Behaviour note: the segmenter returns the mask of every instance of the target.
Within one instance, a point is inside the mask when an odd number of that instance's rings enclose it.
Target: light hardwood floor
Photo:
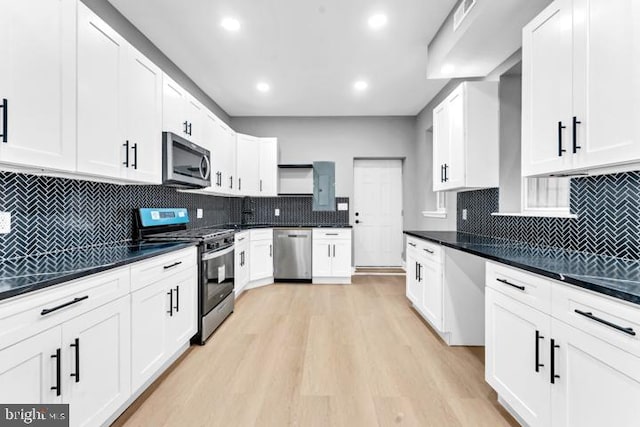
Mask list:
[[[517,424],[496,402],[496,395],[484,381],[483,348],[447,347],[413,310],[405,296],[404,276],[355,276],[353,285],[310,285],[278,284],[249,291],[238,300],[235,312],[203,347],[193,347],[124,414],[114,424],[121,426],[350,426],[504,426]]]

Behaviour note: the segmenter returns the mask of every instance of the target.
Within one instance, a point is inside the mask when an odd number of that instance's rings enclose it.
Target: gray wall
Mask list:
[[[262,137],[274,136],[278,137],[280,156],[279,163],[310,163],[314,161],[334,161],[336,165],[336,195],[353,199],[353,158],[406,158],[403,167],[403,177],[405,220],[405,229],[410,225],[406,218],[407,207],[411,202],[416,191],[421,191],[410,177],[415,176],[416,163],[414,159],[415,131],[415,117],[233,117],[231,125],[236,131]]]
[[[512,75],[508,74],[501,77],[499,87],[500,109],[500,190],[499,203],[500,212],[512,213],[521,211],[521,117],[522,93],[522,76],[517,74]]]
[[[222,120],[229,124],[230,118],[228,114],[212,99],[207,95],[176,65],[163,53],[129,21],[116,9],[106,0],[80,0],[85,4],[137,49],[158,66],[179,84],[187,90]]]

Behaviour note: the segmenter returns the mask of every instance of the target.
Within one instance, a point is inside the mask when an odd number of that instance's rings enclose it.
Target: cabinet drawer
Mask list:
[[[74,281],[66,282],[56,286],[6,300],[0,304],[0,349],[27,337],[62,323],[70,319],[128,294],[130,290],[129,271],[128,267],[123,267],[107,272],[94,275]]]
[[[426,261],[431,261],[442,265],[442,260],[443,250],[442,246],[436,243],[430,242],[425,240],[407,237],[407,246],[419,257]]]
[[[351,229],[346,229],[342,228],[338,229],[320,228],[313,228],[312,235],[313,239],[323,239],[340,240],[351,239]]]
[[[237,233],[234,236],[234,241],[235,245],[242,244],[240,243],[247,242],[249,239],[249,235],[250,235],[249,231],[245,231]]]
[[[543,312],[549,314],[551,310],[551,289],[552,283],[547,279],[516,269],[497,264],[491,262],[487,262],[486,269],[486,286],[510,296],[519,301]]]
[[[257,229],[255,230],[250,230],[250,239],[251,241],[272,240],[273,238],[273,229]]]
[[[134,291],[164,278],[172,275],[177,271],[194,268],[197,268],[197,250],[195,246],[177,251],[133,264],[131,267],[131,290]]]
[[[640,306],[629,303],[606,296],[558,282],[552,288],[552,313],[553,317],[611,344],[640,357]]]

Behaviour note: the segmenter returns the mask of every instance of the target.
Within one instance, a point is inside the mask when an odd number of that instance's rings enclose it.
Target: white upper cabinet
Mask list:
[[[448,97],[434,109],[433,176],[433,190],[437,191],[476,188],[498,187],[499,181],[499,135],[498,122],[499,118],[498,87],[497,82],[464,82],[454,89]]]
[[[33,0],[28,1],[3,1],[0,16],[0,57],[2,61],[0,73],[0,162],[63,171],[74,171],[76,166],[76,12],[76,0]]]
[[[197,144],[201,144],[205,133],[204,127],[205,127],[206,114],[205,109],[192,95],[170,78],[167,74],[163,74],[163,124],[162,126],[164,131],[171,132]]]
[[[236,167],[236,136],[234,131],[210,111],[206,110],[204,117],[203,124],[202,145],[211,151],[211,167],[212,171],[211,180],[211,185],[206,192],[211,193],[227,195],[234,195],[234,178]]]
[[[126,56],[126,42],[123,38],[83,4],[79,2],[78,7],[78,133],[78,172],[114,178],[123,178],[126,174],[124,163],[129,152],[125,142],[122,110],[124,90],[123,70]]]
[[[278,190],[278,149],[277,138],[260,138],[259,145],[259,166],[260,170],[259,191],[259,195],[264,196],[277,196]]]
[[[139,182],[157,184],[161,182],[161,120],[162,116],[161,91],[161,70],[131,46],[110,27],[85,6],[79,3],[78,14],[78,105],[77,171],[85,174]]]
[[[127,177],[134,181],[149,183],[160,184],[162,180],[162,70],[132,47],[129,47],[124,68],[124,80],[125,90],[123,110],[124,135],[130,146],[129,163],[127,170]]]
[[[640,69],[640,33],[634,28],[640,20],[640,5],[632,0],[618,0],[611,2],[599,0],[556,0],[523,29],[523,95],[522,168],[524,176],[549,175],[592,170],[640,162],[640,127],[636,120],[640,107],[640,82],[636,77]]]
[[[259,171],[260,159],[259,146],[260,142],[258,138],[252,136],[241,134],[237,134],[237,159],[238,191],[240,195],[255,196],[260,195],[259,187],[260,175]]]
[[[219,124],[223,131],[223,138],[221,144],[216,146],[221,167],[220,168],[221,173],[220,178],[221,186],[224,190],[224,194],[236,194],[238,185],[237,174],[237,133],[227,125],[221,122]]]

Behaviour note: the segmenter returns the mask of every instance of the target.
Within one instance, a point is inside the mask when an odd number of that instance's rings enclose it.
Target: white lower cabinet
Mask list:
[[[131,352],[132,366],[132,388],[134,392],[144,385],[166,363],[169,358],[197,332],[197,272],[193,267],[180,271],[176,271],[173,275],[160,280],[132,293],[131,297],[132,305],[132,348]]]
[[[549,349],[551,321],[549,316],[489,287],[486,291],[486,327],[485,372],[487,382],[495,389],[500,397],[529,425],[550,426],[550,419],[549,354]]]
[[[126,402],[130,395],[131,334],[130,305],[129,297],[125,296],[115,301],[73,319],[62,325],[63,367],[63,401],[70,404],[70,426],[92,426],[101,424],[122,405]]]
[[[244,291],[250,280],[249,252],[250,244],[250,236],[248,230],[235,235],[234,240],[235,244],[234,267],[234,279],[235,293],[236,297]]]
[[[640,415],[637,404],[640,400],[640,341],[636,335],[640,325],[640,309],[625,302],[509,268],[488,263],[486,299],[486,380],[497,392],[500,399],[521,422],[531,426],[568,426],[593,427],[606,425],[617,426],[636,426]],[[496,275],[502,284],[506,281],[512,284],[501,289],[497,288]],[[514,280],[501,277],[517,277],[517,284]],[[550,286],[551,292],[543,291]]]
[[[352,238],[350,229],[330,229],[321,228],[312,230],[312,279],[313,283],[351,283],[352,263]]]
[[[137,395],[137,388],[155,375],[186,345],[197,330],[197,252],[195,246],[172,253],[179,260],[191,255],[194,262],[185,262],[168,277],[164,277],[131,293],[130,279],[132,270],[151,271],[145,265],[155,265],[162,256],[52,287],[48,289],[0,301],[0,403],[68,403],[70,407],[70,426],[95,426],[110,423]]]
[[[43,403],[62,403],[61,394],[52,388],[57,386],[57,352],[61,352],[61,327],[57,326],[29,337],[7,348],[0,350],[0,402],[7,404],[18,404],[27,402],[36,404]]]
[[[249,267],[250,275],[250,281],[255,282],[259,285],[272,283],[274,271],[273,266],[273,229],[257,229],[250,231],[250,247],[249,251],[250,257]]]

